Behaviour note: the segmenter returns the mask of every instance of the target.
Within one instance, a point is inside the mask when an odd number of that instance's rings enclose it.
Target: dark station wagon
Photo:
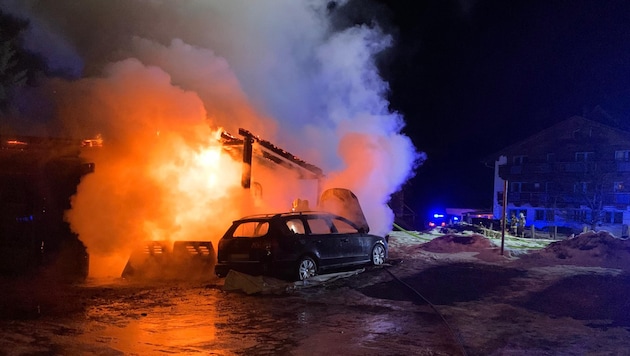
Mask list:
[[[387,257],[387,242],[385,238],[367,233],[366,229],[341,216],[321,211],[304,211],[284,213],[250,216],[234,221],[220,241],[218,247],[218,257],[215,273],[222,278],[230,269],[254,275],[275,275],[294,280],[303,280],[315,275],[322,271],[369,264],[382,265]]]

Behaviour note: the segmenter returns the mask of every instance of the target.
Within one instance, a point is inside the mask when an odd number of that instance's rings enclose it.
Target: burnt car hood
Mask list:
[[[369,232],[369,226],[364,215],[357,197],[352,191],[342,188],[331,188],[324,191],[321,195],[319,202],[319,209],[325,211],[344,217],[356,224],[359,228],[364,230],[365,234]]]

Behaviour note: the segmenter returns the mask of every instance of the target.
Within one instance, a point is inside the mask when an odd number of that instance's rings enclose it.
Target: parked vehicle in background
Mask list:
[[[250,216],[234,221],[219,242],[217,264],[214,272],[222,278],[231,269],[254,275],[273,275],[294,280],[304,280],[323,271],[368,264],[377,265],[383,264],[387,258],[388,248],[386,238],[370,234],[366,229],[341,216],[321,211],[306,211]]]

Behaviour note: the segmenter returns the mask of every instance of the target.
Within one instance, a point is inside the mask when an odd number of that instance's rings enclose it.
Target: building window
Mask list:
[[[592,161],[593,157],[593,152],[576,152],[575,155],[575,161],[578,162],[585,162]]]
[[[572,218],[571,220],[578,222],[583,222],[588,221],[587,218],[587,211],[585,210],[581,210],[577,209],[572,211]]]
[[[574,130],[573,132],[573,138],[576,139],[583,139],[588,137],[592,137],[593,133],[593,128],[591,127],[587,128]]]
[[[624,182],[620,181],[616,182],[614,182],[614,188],[613,186],[614,192],[623,192],[625,191]]]
[[[527,156],[525,155],[518,155],[513,157],[513,164],[516,165],[522,165],[527,162]]]
[[[554,221],[554,217],[555,215],[553,209],[536,209],[535,212],[535,220],[538,221],[546,221],[550,222]]]
[[[545,182],[545,192],[552,192],[553,190],[554,184],[551,182]]]
[[[603,223],[610,223],[612,219],[612,212],[608,211],[606,211],[604,212]]]
[[[511,182],[510,185],[510,191],[513,192],[520,192],[522,191],[522,187],[523,183],[521,182]]]
[[[588,192],[589,184],[588,182],[575,182],[574,185],[574,193],[584,193]]]
[[[623,222],[623,212],[605,211],[604,214],[603,219],[603,223],[608,224],[612,223],[613,224],[622,224]]]
[[[629,161],[630,159],[630,150],[618,150],[620,151],[615,151],[615,160],[618,161]]]

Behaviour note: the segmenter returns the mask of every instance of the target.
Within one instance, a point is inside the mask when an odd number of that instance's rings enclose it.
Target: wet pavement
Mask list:
[[[539,292],[533,294],[521,303],[524,307],[556,317],[568,317],[580,320],[596,320],[590,326],[602,328],[619,327],[630,329],[630,275],[583,275],[573,276],[562,280]]]
[[[283,295],[249,295],[221,290],[220,281],[131,283],[123,281],[107,284],[90,281],[81,285],[37,285],[22,284],[11,286],[12,292],[3,297],[0,318],[0,350],[7,355],[67,355],[86,354],[109,355],[188,354],[239,355],[304,355],[328,353],[354,355],[412,354],[424,350],[431,355],[445,355],[454,353],[448,335],[438,333],[431,337],[416,337],[421,333],[440,328],[440,320],[430,310],[409,304],[405,308],[379,299],[370,298],[339,283]]]
[[[564,266],[524,269],[481,263],[441,261],[431,264],[419,259],[388,267],[371,269],[352,277],[279,295],[249,295],[221,290],[222,280],[192,281],[168,281],[137,283],[122,280],[100,281],[90,280],[82,284],[70,285],[41,280],[2,282],[4,292],[0,297],[0,355],[71,355],[84,354],[103,355],[192,354],[235,355],[316,355],[325,354],[362,355],[580,355],[592,353],[622,355],[627,349],[630,326],[627,313],[630,305],[630,277],[613,270]]]

